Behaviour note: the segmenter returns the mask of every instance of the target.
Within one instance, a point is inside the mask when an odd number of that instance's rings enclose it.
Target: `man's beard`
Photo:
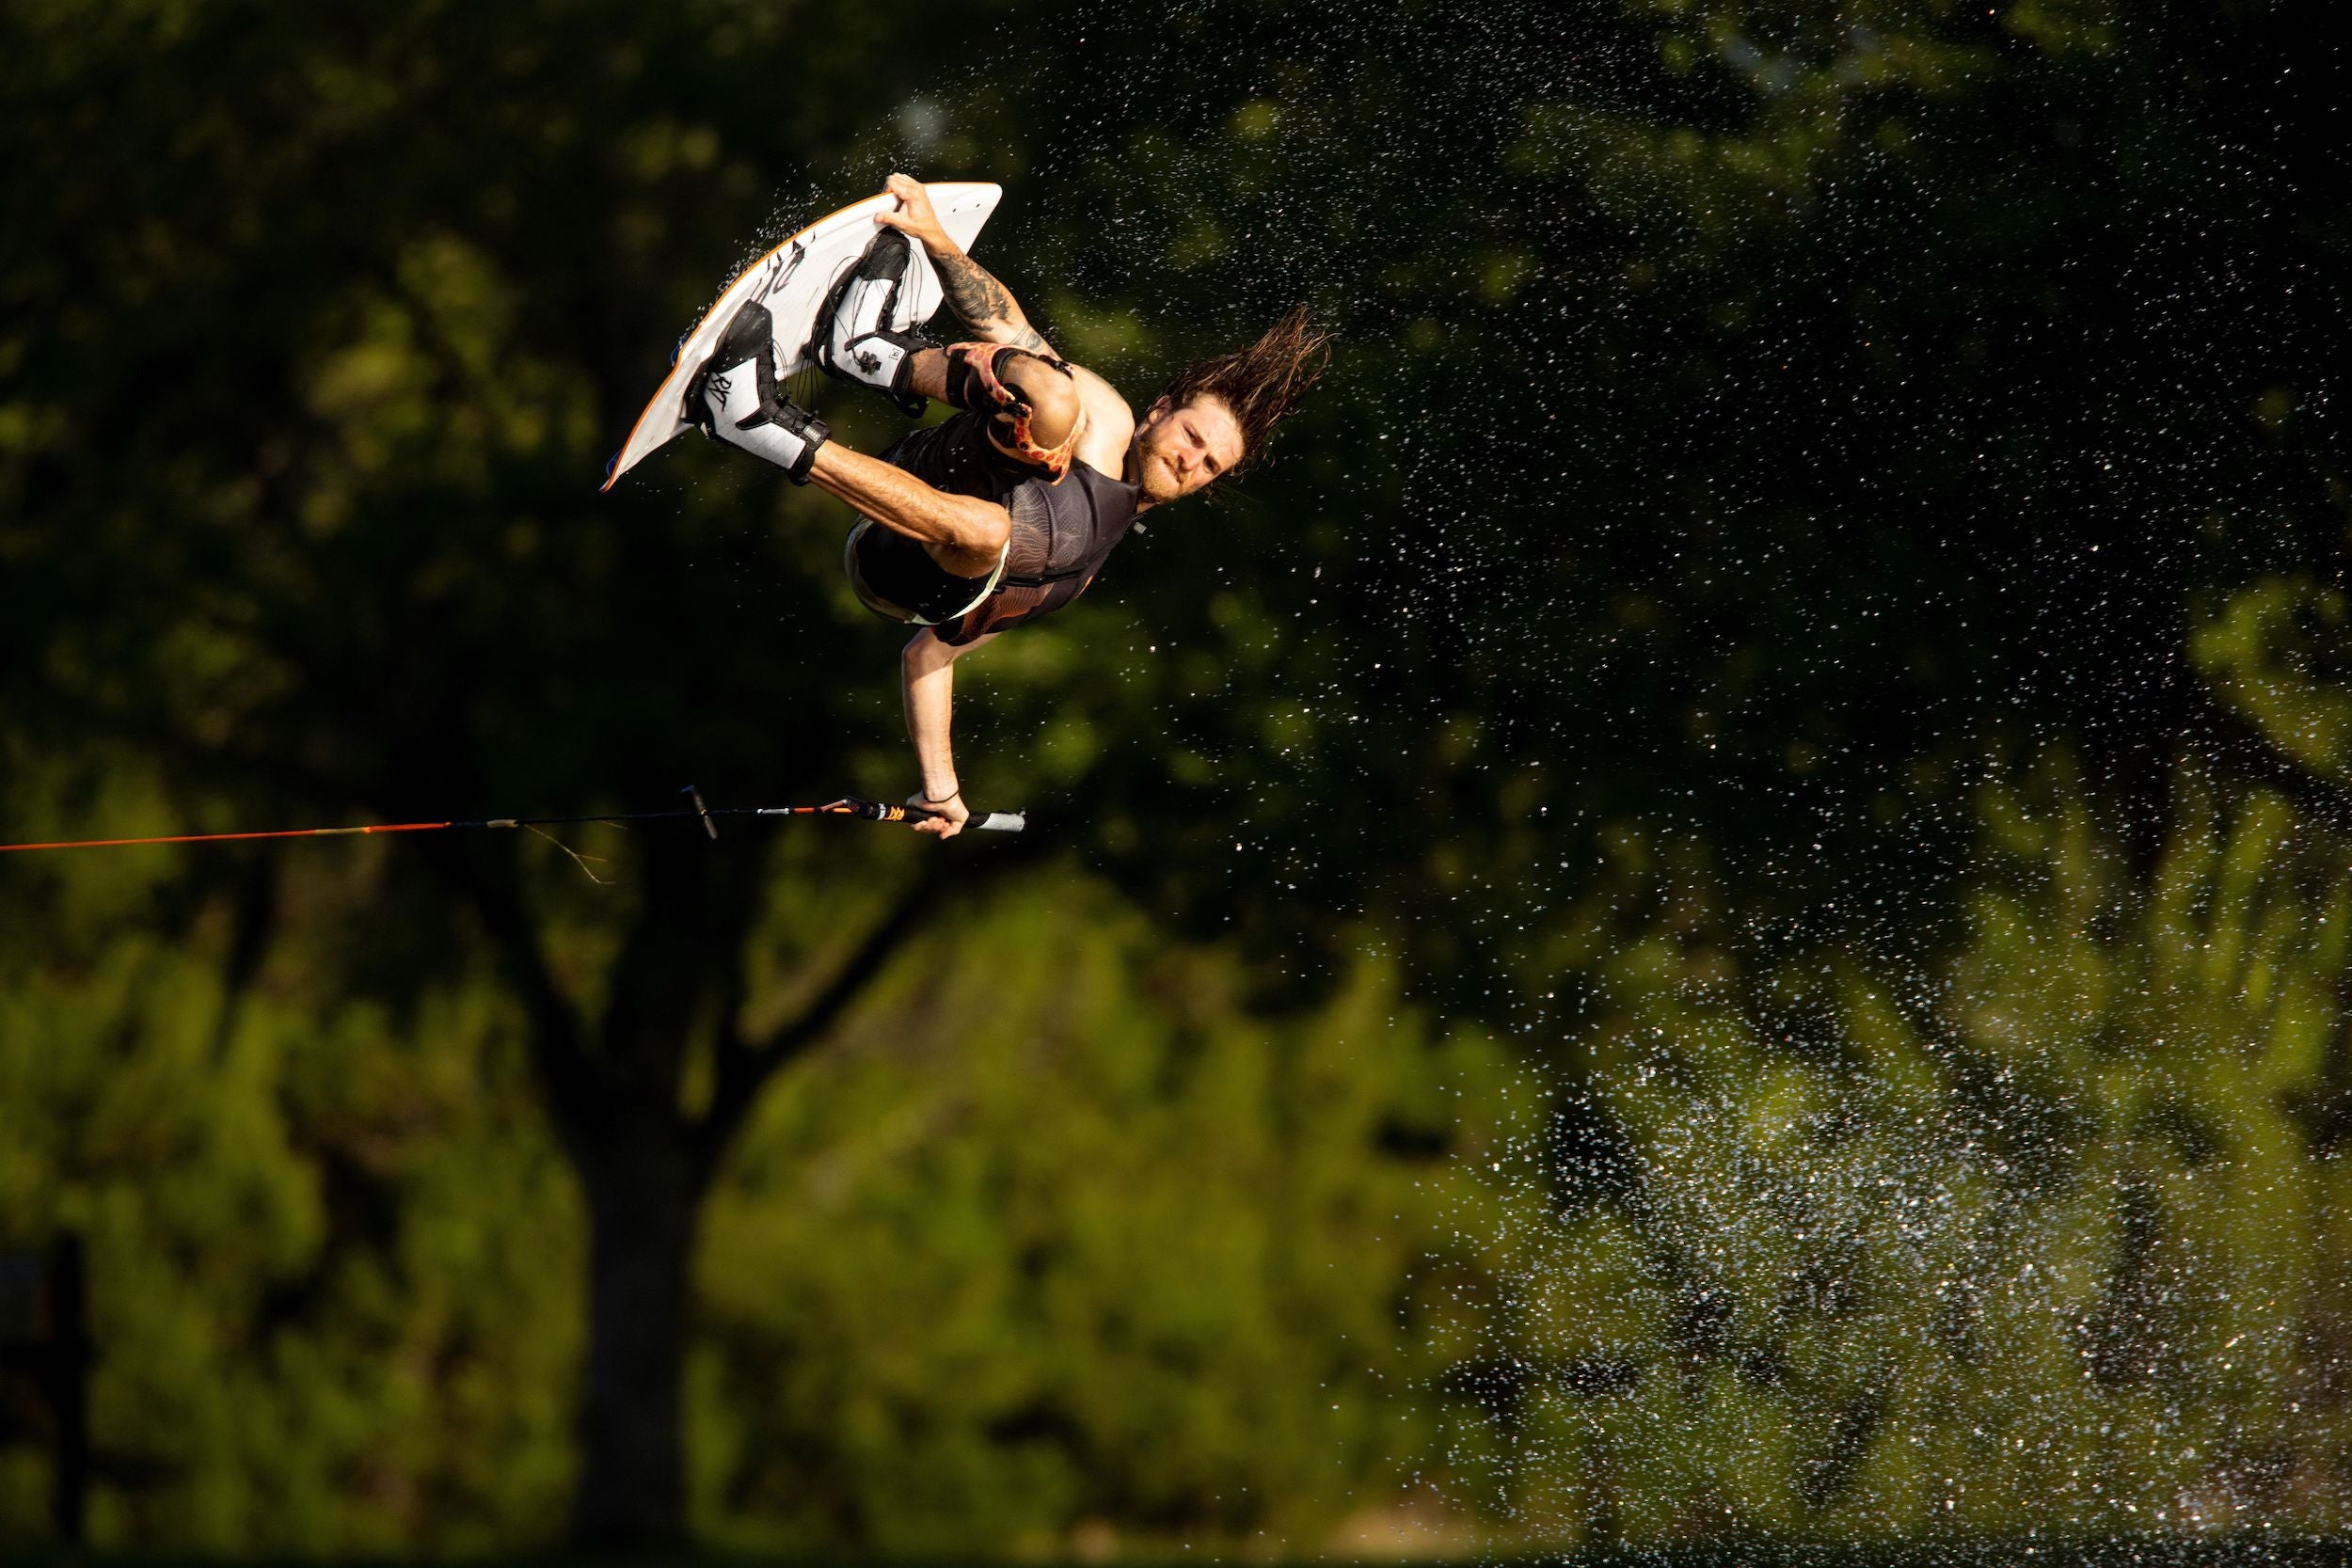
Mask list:
[[[1136,468],[1135,481],[1147,499],[1156,503],[1179,499],[1184,492],[1172,465],[1158,451],[1137,447],[1135,453]]]

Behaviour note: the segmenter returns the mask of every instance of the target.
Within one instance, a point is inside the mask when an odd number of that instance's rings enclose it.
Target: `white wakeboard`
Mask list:
[[[625,443],[608,464],[602,490],[609,491],[623,474],[686,429],[686,395],[737,311],[746,301],[760,300],[772,315],[777,373],[781,380],[810,367],[821,312],[839,278],[854,265],[879,230],[872,215],[897,206],[897,198],[882,193],[838,211],[803,229],[764,255],[732,281],[697,326],[681,341],[672,359],[673,369],[637,420]],[[946,232],[961,247],[970,247],[1002,195],[994,182],[928,183],[925,187]],[[909,281],[894,306],[892,325],[909,331],[928,321],[943,302],[944,292],[934,268],[917,245]]]

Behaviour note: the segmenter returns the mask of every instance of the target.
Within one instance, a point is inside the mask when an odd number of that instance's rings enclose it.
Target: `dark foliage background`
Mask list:
[[[1340,335],[1333,376],[1233,503],[1155,515],[1084,605],[964,666],[961,754],[977,796],[1033,810],[1026,842],[932,847],[870,832],[571,835],[606,884],[540,838],[10,859],[0,875],[0,1246],[87,1234],[99,1329],[97,1540],[110,1547],[445,1553],[548,1543],[1002,1552],[1508,1546],[2340,1528],[2347,1504],[2342,1143],[2352,1096],[2344,982],[2352,707],[2344,662],[2343,75],[2317,7],[2149,0],[1595,0],[1591,5],[808,6],[10,4],[0,10],[0,838],[662,806],[689,778],[726,801],[904,791],[890,634],[837,581],[835,509],[686,442],[600,498],[594,483],[681,327],[768,238],[906,169],[1008,186],[980,249],[1063,348],[1134,393],[1305,298]],[[46,1459],[0,1448],[0,1540],[39,1536]],[[838,429],[871,451],[890,419],[844,404]]]

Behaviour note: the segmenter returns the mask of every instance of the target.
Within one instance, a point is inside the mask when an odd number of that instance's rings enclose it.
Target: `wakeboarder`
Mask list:
[[[1182,369],[1140,417],[1104,378],[1057,356],[1000,282],[970,258],[944,229],[922,182],[897,173],[885,184],[898,205],[873,216],[881,230],[834,293],[815,355],[828,374],[881,393],[912,416],[941,401],[959,411],[943,423],[908,432],[876,459],[833,441],[823,422],[783,393],[769,311],[755,300],[739,309],[686,402],[706,433],[777,466],[796,483],[813,483],[857,510],[844,561],[857,597],[877,615],[920,627],[901,652],[905,719],[919,768],[921,831],[951,838],[967,823],[949,737],[954,663],[1011,627],[1061,609],[1086,591],[1139,514],[1231,480],[1261,455],[1274,428],[1322,372],[1328,339],[1310,327],[1304,306],[1291,310],[1252,345]],[[943,347],[892,325],[894,301],[907,283],[916,244],[936,269],[947,304],[975,340]]]

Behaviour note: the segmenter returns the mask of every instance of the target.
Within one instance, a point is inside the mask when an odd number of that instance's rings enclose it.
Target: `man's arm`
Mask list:
[[[978,340],[1053,356],[1049,343],[1034,329],[1004,285],[956,245],[940,222],[922,184],[909,176],[893,173],[885,183],[887,192],[900,200],[899,210],[876,214],[876,223],[903,230],[924,246],[942,280],[946,303]]]
[[[902,692],[908,732],[916,754],[922,781],[920,796],[908,803],[936,815],[916,824],[917,830],[944,838],[957,835],[970,816],[961,798],[950,744],[954,660],[993,640],[998,633],[988,633],[962,646],[947,645],[928,626],[904,646],[901,656]]]

